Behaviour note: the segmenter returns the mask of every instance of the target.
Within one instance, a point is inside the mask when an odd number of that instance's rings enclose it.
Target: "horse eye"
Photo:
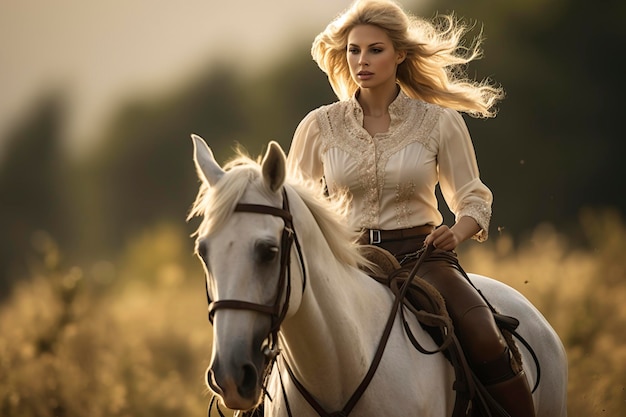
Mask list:
[[[255,246],[255,256],[256,260],[260,263],[268,263],[274,261],[277,257],[279,250],[278,246],[275,243],[267,241],[259,241]]]
[[[199,257],[206,263],[208,259],[208,250],[206,241],[203,239],[197,241],[196,247],[196,251]]]

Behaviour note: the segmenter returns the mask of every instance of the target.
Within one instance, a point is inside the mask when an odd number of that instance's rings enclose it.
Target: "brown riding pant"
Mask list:
[[[501,358],[507,347],[503,337],[493,318],[492,312],[481,296],[466,278],[458,262],[456,254],[450,251],[435,250],[423,263],[417,271],[417,275],[435,287],[441,294],[446,302],[446,306],[455,327],[455,332],[461,343],[470,362],[479,367],[497,361]],[[382,242],[377,245],[392,253],[401,262],[406,254],[414,253],[418,249],[422,247],[425,236],[414,238]],[[410,269],[415,265],[416,259],[403,262],[402,266]]]

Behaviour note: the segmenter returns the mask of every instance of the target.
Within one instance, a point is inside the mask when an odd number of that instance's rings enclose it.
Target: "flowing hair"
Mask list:
[[[452,15],[440,15],[430,21],[408,14],[397,4],[390,0],[356,0],[350,7],[331,22],[314,40],[311,51],[312,57],[327,75],[331,86],[340,100],[347,100],[359,89],[351,76],[346,56],[347,40],[350,32],[356,25],[374,25],[384,30],[390,38],[395,50],[406,52],[406,58],[397,68],[397,82],[406,94],[411,97],[467,113],[475,117],[494,117],[496,113],[495,105],[504,97],[504,90],[489,79],[478,81],[470,79],[466,74],[466,65],[481,57],[482,30],[469,47],[463,46],[463,38],[471,28]]]

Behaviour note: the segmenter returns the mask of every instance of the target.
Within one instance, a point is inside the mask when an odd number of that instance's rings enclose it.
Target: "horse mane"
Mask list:
[[[188,216],[187,220],[197,216],[204,218],[193,236],[205,236],[215,232],[229,217],[233,212],[236,205],[243,195],[247,187],[254,186],[261,192],[270,195],[271,191],[265,186],[262,180],[261,163],[261,156],[254,160],[241,149],[237,149],[235,157],[224,165],[225,175],[212,187],[203,181]],[[349,199],[346,195],[330,198],[325,195],[322,185],[302,178],[288,175],[284,184],[290,196],[289,190],[295,192],[309,210],[314,218],[335,258],[342,263],[356,267],[370,264],[361,256],[356,243],[359,233],[351,229],[347,218],[349,205]],[[294,223],[298,222],[295,214]]]

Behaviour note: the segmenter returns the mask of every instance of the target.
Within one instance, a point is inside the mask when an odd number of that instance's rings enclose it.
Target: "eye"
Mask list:
[[[199,239],[196,243],[196,252],[197,254],[202,260],[205,264],[208,262],[208,246],[206,240],[202,239]]]
[[[278,257],[279,249],[275,242],[267,241],[258,241],[255,246],[255,251],[254,255],[257,262],[259,263],[266,264],[274,261]]]
[[[383,52],[383,49],[379,48],[372,48],[371,51],[372,53],[377,54]]]
[[[353,47],[349,47],[348,49],[348,53],[351,54],[358,54],[360,52],[358,48]]]

